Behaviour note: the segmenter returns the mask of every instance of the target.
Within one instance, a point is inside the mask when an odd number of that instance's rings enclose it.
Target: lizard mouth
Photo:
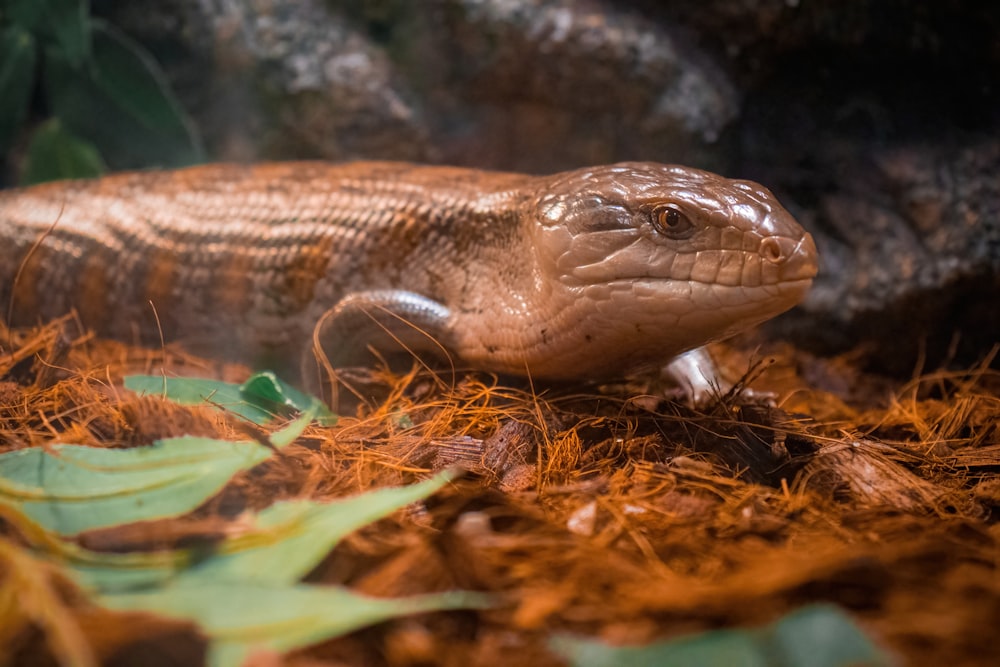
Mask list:
[[[633,282],[702,285],[752,290],[763,288],[776,289],[784,285],[794,290],[793,284],[802,281],[811,281],[817,273],[818,267],[816,247],[811,236],[805,232],[792,236],[769,236],[759,240],[755,249],[725,248],[708,248],[683,252],[659,253],[657,248],[650,249],[640,238],[602,257],[600,261],[571,267],[559,278],[564,284],[586,289],[601,285]]]
[[[678,312],[689,312],[697,310],[711,310],[716,308],[757,310],[774,314],[788,309],[802,301],[811,287],[813,280],[812,276],[785,279],[771,284],[747,285],[730,285],[717,282],[660,278],[618,279],[602,285],[609,292],[630,292],[637,299],[647,301],[652,309],[655,303],[676,307]],[[588,290],[604,290],[598,285],[591,285]]]

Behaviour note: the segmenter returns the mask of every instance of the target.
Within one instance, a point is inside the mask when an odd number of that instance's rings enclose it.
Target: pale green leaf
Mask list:
[[[452,473],[444,472],[426,481],[406,487],[380,489],[329,503],[310,501],[289,501],[278,503],[241,522],[241,533],[222,542],[204,547],[129,553],[90,551],[71,541],[55,537],[14,507],[0,505],[0,519],[12,525],[50,561],[68,568],[68,572],[84,590],[104,593],[157,586],[171,580],[196,584],[200,581],[236,581],[245,580],[277,585],[297,581],[315,567],[346,534],[383,517],[408,504],[426,498],[452,479]]]
[[[188,565],[188,561],[192,558],[191,550],[136,552],[100,552],[86,549],[73,540],[57,536],[30,519],[15,506],[0,500],[0,518],[4,523],[13,527],[34,550],[37,557],[45,560],[56,566],[67,568],[66,574],[73,577],[84,589],[97,590],[101,587],[90,578],[98,579],[106,573],[113,573],[115,585],[121,588],[135,587],[160,583]]]
[[[566,659],[572,667],[658,667],[665,664],[674,667],[779,667],[768,662],[765,656],[761,655],[754,639],[748,634],[720,632],[707,637],[687,638],[642,646],[613,646],[597,641],[557,636],[549,645],[556,653]]]
[[[892,663],[839,608],[829,605],[816,605],[801,609],[764,628],[748,630],[719,630],[639,647],[632,646],[616,647],[592,640],[558,637],[551,641],[550,647],[574,667],[653,667],[661,665],[689,667],[886,667]]]
[[[271,456],[271,450],[255,442],[231,442],[189,436],[158,441],[150,446],[119,450],[61,444],[17,450],[0,454],[0,502],[15,506],[44,527],[60,534],[71,535],[91,529],[180,515],[192,510],[219,491],[235,473],[255,466]]]
[[[316,417],[321,407],[322,406],[312,406],[282,429],[273,433],[269,437],[269,441],[272,446],[279,449],[291,444],[295,441]]]
[[[446,472],[418,484],[402,487],[380,489],[329,503],[304,500],[279,502],[246,521],[245,532],[212,547],[211,552],[196,554],[182,550],[152,554],[129,554],[131,560],[126,560],[123,554],[73,553],[67,563],[78,582],[83,588],[108,592],[160,584],[170,579],[187,583],[246,580],[264,584],[288,584],[298,581],[316,566],[344,536],[409,504],[426,498],[451,480],[453,476]]]
[[[293,501],[278,503],[262,511],[253,522],[255,530],[250,534],[231,540],[220,546],[219,552],[181,575],[184,582],[228,580],[232,581],[245,580],[272,584],[291,583],[299,580],[315,567],[344,536],[405,506],[428,497],[452,479],[451,473],[444,473],[420,483],[402,487],[380,489],[327,504],[310,501]]]
[[[158,395],[183,405],[207,405],[219,408],[233,413],[259,425],[266,424],[275,417],[274,412],[250,401],[241,394],[239,385],[211,379],[132,375],[124,378],[124,387],[139,394]]]
[[[203,378],[175,378],[160,376],[131,375],[123,379],[126,388],[141,394],[158,395],[184,405],[209,405],[226,410],[258,424],[266,424],[277,415],[286,415],[296,411],[312,410],[323,425],[332,425],[337,417],[318,399],[303,393],[277,378],[273,373],[265,371],[253,375],[241,385]]]
[[[195,585],[171,585],[152,591],[98,596],[97,603],[114,610],[153,612],[167,617],[196,622],[210,642],[208,664],[212,667],[238,667],[256,648],[282,652],[307,646],[397,617],[440,610],[485,607],[489,600],[479,593],[453,592],[397,599],[380,599],[359,595],[340,588],[308,585],[269,586],[254,582],[238,582],[206,582]]]
[[[798,610],[765,629],[766,642],[779,657],[781,664],[790,667],[798,666],[821,667],[888,667],[892,662],[858,627],[846,613],[833,605],[815,605]]]

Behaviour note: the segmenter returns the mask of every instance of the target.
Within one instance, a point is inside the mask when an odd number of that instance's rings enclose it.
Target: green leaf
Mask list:
[[[76,133],[91,140],[115,169],[135,168],[157,164],[161,166],[181,166],[202,161],[203,152],[193,126],[169,88],[161,71],[154,61],[140,46],[106,23],[95,19],[91,24],[93,41],[91,57],[84,68],[78,67],[59,49],[51,47],[45,50],[44,84],[47,97],[55,115]]]
[[[12,23],[25,30],[35,30],[42,22],[42,17],[47,5],[43,0],[7,0],[1,7],[0,17],[7,19]]]
[[[317,398],[304,393],[281,380],[272,371],[261,371],[252,376],[240,386],[240,393],[248,400],[257,402],[261,406],[271,405],[280,409],[302,411],[313,409],[317,410],[317,418],[323,426],[336,424],[337,416],[327,408],[325,404]]]
[[[85,0],[8,0],[5,13],[9,13],[12,22],[22,28],[53,42],[55,46],[74,67],[81,67],[90,53],[90,34],[89,3]]]
[[[421,483],[403,487],[380,489],[330,503],[301,500],[276,503],[247,521],[246,531],[212,547],[212,553],[194,553],[182,550],[152,554],[128,554],[129,560],[123,554],[73,553],[64,558],[77,582],[85,589],[106,593],[164,584],[169,580],[194,586],[221,581],[252,581],[260,584],[277,585],[294,583],[310,572],[336,545],[344,536],[409,504],[426,498],[452,479],[451,473],[443,473]]]
[[[55,40],[70,64],[76,67],[82,67],[85,61],[89,57],[91,48],[91,24],[89,16],[89,3],[85,0],[41,0],[47,6],[44,15],[47,27],[52,31]]]
[[[271,434],[268,439],[271,445],[276,449],[280,449],[293,443],[316,418],[318,410],[318,406],[312,406],[282,429]]]
[[[165,76],[152,56],[136,42],[108,23],[96,19],[93,23],[94,31],[94,52],[95,78],[101,89],[135,120],[151,131],[173,134],[188,140],[189,148],[194,152],[198,146],[193,132],[180,104],[171,92]]]
[[[150,446],[127,449],[107,449],[66,444],[51,445],[45,448],[32,447],[0,454],[0,504],[16,507],[45,528],[60,534],[71,535],[90,529],[176,516],[194,509],[216,493],[239,471],[251,468],[269,457],[273,450],[256,442],[236,442],[189,436],[156,441]],[[274,448],[287,445],[298,437],[315,417],[314,411],[310,410],[268,438]]]
[[[46,560],[56,566],[69,568],[66,575],[71,575],[85,588],[97,589],[88,578],[89,573],[115,572],[117,586],[128,589],[130,580],[136,585],[165,580],[167,576],[186,567],[191,556],[191,550],[161,551],[130,553],[97,552],[86,549],[70,539],[60,537],[47,530],[24,514],[14,505],[0,499],[0,519],[6,525],[12,526],[23,539],[33,547],[36,556]]]
[[[160,376],[131,375],[124,378],[124,387],[140,394],[160,395],[175,402],[186,405],[210,405],[226,410],[260,425],[266,424],[277,415],[286,415],[292,412],[313,410],[321,424],[332,425],[338,418],[318,399],[307,395],[280,380],[272,372],[262,372],[254,375],[241,385],[201,378],[171,378]]]
[[[91,51],[91,22],[89,16],[89,3],[85,0],[45,0],[49,8],[46,18],[54,34],[57,42],[70,63],[79,68],[89,56]]]
[[[194,621],[210,640],[208,663],[211,667],[238,667],[256,648],[282,652],[306,646],[401,616],[442,610],[485,607],[489,602],[484,595],[466,592],[453,592],[397,599],[380,599],[359,595],[340,588],[305,585],[273,587],[251,581],[168,586],[156,591],[99,596],[96,601],[103,606],[119,611],[147,611],[178,619]]]
[[[3,573],[0,584],[0,625],[3,629],[5,638],[3,645],[4,664],[36,662],[30,659],[19,659],[12,656],[19,653],[18,645],[25,645],[17,638],[28,626],[46,638],[44,642],[51,656],[52,663],[65,667],[89,667],[97,665],[91,642],[87,641],[65,599],[63,588],[53,580],[58,568],[48,567],[26,551],[16,541],[7,538],[7,530],[0,537],[0,569]]]
[[[14,25],[0,30],[0,154],[6,152],[15,134],[26,118],[34,84],[36,60],[36,50],[33,37],[27,32]]]
[[[59,557],[49,559],[54,563],[66,567],[68,576],[73,579],[82,590],[93,592],[117,592],[133,590],[146,590],[164,585],[176,576],[177,572],[182,570],[190,564],[191,550],[141,552],[123,554],[117,553],[90,551],[83,554],[73,554],[74,558]]]
[[[253,533],[230,541],[221,546],[218,554],[202,562],[180,577],[186,583],[245,580],[271,584],[291,583],[299,580],[314,568],[344,536],[405,506],[428,497],[450,481],[454,475],[446,472],[420,483],[402,487],[380,489],[327,504],[321,504],[311,501],[291,501],[276,504],[260,513],[255,519]]]
[[[766,639],[776,655],[780,656],[781,664],[790,666],[807,665],[811,667],[888,666],[892,661],[857,627],[849,616],[837,607],[830,605],[815,605],[797,611],[785,617],[771,627]]]
[[[276,416],[272,411],[247,399],[241,392],[240,385],[214,380],[198,378],[175,378],[160,376],[131,375],[124,378],[124,387],[139,394],[158,395],[183,405],[207,405],[228,411],[259,425],[266,424]]]
[[[458,591],[397,599],[380,599],[359,595],[338,587],[303,585],[273,585],[252,575],[248,580],[224,581],[175,581],[152,589],[115,592],[92,596],[97,603],[115,610],[149,612],[197,623],[210,642],[209,664],[224,667],[241,665],[252,650],[264,648],[279,652],[295,649],[400,616],[441,610],[488,607],[492,600],[484,594]],[[46,541],[46,547],[56,545],[61,555],[84,561],[100,558],[123,565],[130,560],[137,562],[163,558],[163,554],[125,554],[88,552],[70,541],[54,539]],[[26,536],[39,537],[37,527],[16,511],[0,506],[0,517],[13,523]],[[38,554],[22,559],[28,567],[32,558],[47,561],[58,567],[51,554],[43,556]]]
[[[35,131],[28,149],[26,161],[21,176],[21,184],[25,185],[61,179],[95,177],[103,173],[106,168],[96,148],[90,143],[75,136],[63,127],[57,119],[51,119],[38,127]]]
[[[552,650],[570,662],[573,667],[652,667],[660,665],[711,667],[886,667],[892,663],[861,631],[843,611],[831,605],[813,605],[799,610],[762,629],[752,630],[719,630],[640,647],[613,647],[599,642],[565,637],[556,637],[549,643]]]
[[[58,444],[44,448],[33,447],[0,454],[0,503],[15,506],[43,527],[63,535],[72,535],[91,529],[180,515],[194,509],[220,490],[236,472],[250,468],[270,457],[271,450],[255,442],[232,442],[186,436],[158,441],[151,446],[120,450]]]
[[[611,646],[600,642],[559,636],[550,641],[550,647],[555,653],[567,660],[572,667],[658,667],[665,664],[674,667],[779,667],[768,662],[750,635],[733,632],[719,632],[710,637],[682,639],[640,647],[630,646]]]

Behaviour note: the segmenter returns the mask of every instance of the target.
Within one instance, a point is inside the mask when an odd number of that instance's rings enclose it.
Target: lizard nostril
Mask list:
[[[766,238],[761,243],[760,250],[760,254],[768,261],[775,264],[782,262],[785,258],[785,254],[778,239],[772,238]]]

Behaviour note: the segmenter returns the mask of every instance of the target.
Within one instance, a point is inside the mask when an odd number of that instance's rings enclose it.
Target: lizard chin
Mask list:
[[[749,287],[654,279],[622,280],[584,287],[576,297],[576,312],[584,313],[573,328],[576,343],[565,346],[568,357],[533,363],[540,375],[559,377],[557,369],[572,368],[576,374],[598,379],[616,377],[661,367],[678,355],[708,343],[724,339],[767,321],[800,303],[810,288],[811,277],[768,285]]]

